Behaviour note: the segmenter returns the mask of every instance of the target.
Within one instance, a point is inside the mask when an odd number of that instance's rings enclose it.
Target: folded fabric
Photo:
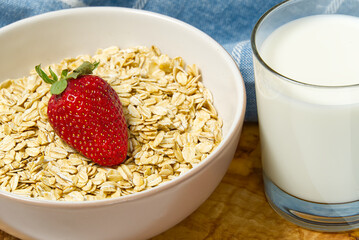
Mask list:
[[[141,9],[159,13],[173,17],[188,23],[198,28],[208,34],[223,46],[232,56],[238,65],[243,77],[245,83],[247,94],[247,109],[245,119],[247,121],[257,121],[257,114],[255,96],[251,46],[250,45],[250,36],[253,28],[256,22],[264,12],[280,2],[280,0],[207,0],[196,1],[190,0],[177,1],[167,0],[66,0],[2,0],[0,3],[0,27],[4,26],[21,19],[46,12],[69,8],[99,6],[115,6]]]

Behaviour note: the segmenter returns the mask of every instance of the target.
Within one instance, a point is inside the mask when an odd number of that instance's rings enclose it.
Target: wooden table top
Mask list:
[[[212,240],[216,239],[225,240],[245,239],[272,240],[284,239],[297,240],[359,240],[359,230],[341,233],[322,233],[304,229],[286,221],[275,213],[266,201],[263,189],[263,185],[261,172],[260,151],[258,129],[257,123],[245,123],[243,129],[241,138],[234,158],[226,174],[220,184],[206,202],[205,202],[193,213],[179,224],[150,240]],[[0,230],[0,240],[18,240],[18,239]]]

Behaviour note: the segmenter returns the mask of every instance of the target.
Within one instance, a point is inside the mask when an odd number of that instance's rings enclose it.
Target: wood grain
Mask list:
[[[342,233],[323,233],[307,230],[299,227],[286,221],[276,214],[267,203],[264,195],[261,171],[260,150],[258,127],[257,123],[245,123],[240,141],[234,158],[225,176],[220,184],[206,202],[201,205],[196,211],[180,223],[167,231],[151,239],[152,240],[231,240],[239,239],[256,240],[288,239],[293,240],[359,240],[359,230]],[[0,230],[0,240],[18,240],[18,239]]]

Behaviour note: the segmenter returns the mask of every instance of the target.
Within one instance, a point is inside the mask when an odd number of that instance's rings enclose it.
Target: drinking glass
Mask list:
[[[293,79],[274,70],[269,63],[263,60],[260,49],[263,43],[271,33],[283,25],[294,20],[314,15],[331,14],[339,14],[359,17],[359,7],[345,6],[345,1],[327,0],[291,0],[285,1],[266,12],[259,20],[253,30],[251,40],[253,56],[257,105],[262,157],[263,173],[265,192],[268,202],[277,213],[291,222],[303,227],[315,230],[333,232],[354,229],[359,227],[359,75],[357,84],[331,86],[310,84],[298,79]],[[359,65],[358,60],[351,63]]]

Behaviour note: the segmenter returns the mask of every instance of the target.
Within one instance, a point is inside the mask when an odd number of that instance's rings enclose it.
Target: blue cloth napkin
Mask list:
[[[50,11],[70,8],[94,6],[116,6],[140,9],[156,12],[173,17],[188,23],[198,28],[208,34],[223,46],[232,56],[238,65],[244,79],[247,93],[247,109],[245,119],[247,121],[257,121],[257,114],[255,96],[252,60],[252,52],[250,44],[250,36],[253,28],[256,22],[263,13],[275,5],[281,2],[281,0],[183,0],[179,1],[165,0],[60,0],[0,0],[0,27],[4,26],[21,19]]]

